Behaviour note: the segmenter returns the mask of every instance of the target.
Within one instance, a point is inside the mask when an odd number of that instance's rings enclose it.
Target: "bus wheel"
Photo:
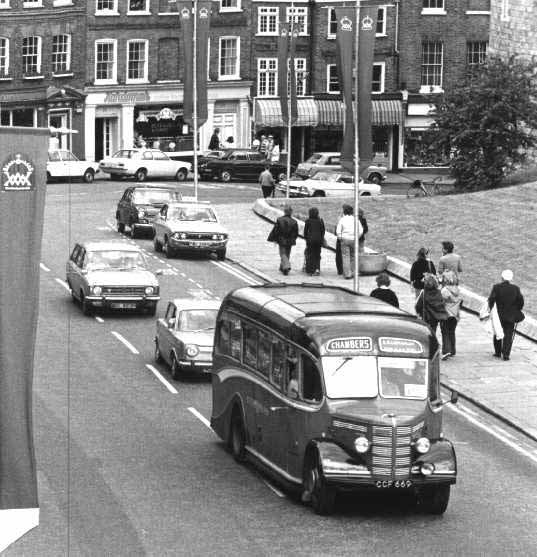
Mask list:
[[[230,443],[233,456],[236,461],[241,463],[245,461],[245,431],[243,421],[239,411],[236,409],[233,414],[231,422]]]
[[[417,500],[418,508],[424,512],[429,514],[440,515],[446,511],[449,502],[450,494],[450,484],[446,485],[441,485],[424,487],[417,490]]]
[[[309,500],[315,513],[321,515],[327,515],[332,514],[334,510],[336,493],[334,488],[328,485],[322,474],[318,452],[314,452],[309,454],[306,459],[304,470],[303,485],[303,500]]]

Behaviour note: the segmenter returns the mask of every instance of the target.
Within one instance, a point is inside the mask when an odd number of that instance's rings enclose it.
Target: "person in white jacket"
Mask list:
[[[345,279],[351,279],[354,277],[355,245],[355,219],[353,213],[353,206],[344,203],[343,208],[343,215],[340,219],[336,227],[336,236],[341,242],[343,272]],[[364,230],[358,221],[358,232],[360,237]]]

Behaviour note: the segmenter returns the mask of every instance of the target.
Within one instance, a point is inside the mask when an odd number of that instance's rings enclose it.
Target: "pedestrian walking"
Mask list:
[[[260,145],[259,150],[266,159],[268,141],[267,137],[265,135],[261,135],[260,138]]]
[[[292,216],[292,208],[289,206],[284,206],[284,215],[278,218],[267,239],[269,241],[277,243],[279,247],[280,263],[279,271],[284,275],[288,275],[291,268],[290,261],[291,248],[296,244],[296,240],[298,236],[298,226],[297,222]]]
[[[271,160],[272,151],[274,147],[274,139],[273,135],[268,135],[265,153],[267,160]]]
[[[209,142],[208,149],[211,150],[219,150],[220,148],[220,141],[219,136],[220,130],[219,128],[215,128]]]
[[[423,288],[418,297],[415,306],[416,314],[424,320],[430,327],[434,335],[436,334],[439,322],[445,320],[450,316],[447,312],[444,300],[440,291],[437,279],[433,274],[426,273],[423,278]]]
[[[265,163],[265,169],[260,173],[259,178],[259,183],[261,187],[264,198],[274,197],[275,181],[270,171],[270,165]]]
[[[442,241],[442,255],[439,260],[438,267],[438,274],[440,275],[449,270],[454,272],[458,275],[462,272],[462,268],[461,259],[460,255],[454,253],[454,244],[450,241]]]
[[[433,262],[428,257],[429,250],[422,246],[418,251],[414,262],[411,267],[410,274],[410,279],[416,298],[418,297],[424,286],[423,279],[425,273],[436,274],[436,269]]]
[[[366,218],[364,213],[362,209],[360,208],[358,209],[359,221],[363,230],[363,232],[359,238],[359,243],[358,241],[359,247],[359,252],[364,252],[366,235],[368,232],[368,226]]]
[[[354,278],[355,250],[354,246],[355,238],[354,232],[355,222],[353,207],[347,204],[343,204],[343,215],[339,220],[336,227],[336,236],[341,240],[341,247],[343,274],[346,280]],[[362,225],[358,222],[358,233],[360,237],[363,232]]]
[[[278,143],[274,143],[270,154],[270,158],[271,162],[279,162],[280,158],[280,147]]]
[[[488,301],[489,308],[492,310],[495,304],[503,332],[503,339],[498,339],[496,335],[493,336],[494,356],[506,360],[510,360],[510,354],[517,323],[522,321],[525,317],[522,311],[524,304],[524,299],[519,287],[512,283],[513,277],[513,272],[508,269],[501,272],[501,282],[494,285],[489,296]]]
[[[381,272],[376,278],[377,287],[371,291],[370,296],[376,298],[392,305],[395,307],[399,308],[399,303],[398,298],[395,292],[389,288],[391,283],[389,275],[385,272]]]
[[[456,355],[456,337],[455,333],[458,322],[460,318],[460,309],[462,301],[458,285],[459,281],[457,273],[451,270],[446,270],[441,276],[442,286],[440,291],[444,301],[446,310],[449,316],[446,320],[440,321],[440,325],[442,337],[442,358],[443,360]]]
[[[304,238],[306,242],[305,259],[305,272],[310,275],[319,275],[320,271],[321,249],[324,241],[325,231],[325,225],[323,219],[319,217],[319,212],[317,207],[311,207],[304,225]]]

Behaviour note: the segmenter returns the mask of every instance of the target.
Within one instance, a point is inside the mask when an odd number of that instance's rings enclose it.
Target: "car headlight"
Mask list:
[[[354,443],[355,448],[358,453],[366,453],[369,447],[369,442],[367,438],[362,436],[361,436],[357,438],[356,439]]]
[[[199,352],[199,348],[195,345],[190,344],[185,346],[185,352],[188,357],[192,358],[196,356]]]
[[[435,468],[434,464],[430,463],[423,463],[421,466],[420,470],[421,472],[424,476],[428,476],[432,475],[435,469]]]
[[[415,443],[415,447],[418,453],[423,454],[427,453],[430,449],[430,443],[429,439],[425,437],[420,437]]]
[[[138,210],[138,216],[139,218],[143,218],[145,215],[145,211],[143,210]]]
[[[154,287],[150,286],[149,286],[145,288],[145,293],[146,295],[150,295],[154,293]]]
[[[102,287],[98,286],[93,286],[92,288],[92,292],[93,294],[98,296],[99,295],[102,293]]]

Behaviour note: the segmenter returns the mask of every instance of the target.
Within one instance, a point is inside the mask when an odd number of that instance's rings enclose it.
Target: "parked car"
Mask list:
[[[135,178],[138,182],[142,182],[149,178],[162,178],[175,179],[179,181],[185,181],[192,168],[191,163],[179,160],[173,160],[165,153],[157,149],[133,148],[119,150],[111,156],[100,161],[99,166],[100,170],[109,174],[112,179],[116,180],[122,177],[131,176]]]
[[[221,303],[216,300],[203,300],[190,298],[188,299],[175,299],[169,302],[167,308],[165,316],[157,320],[155,342],[155,359],[157,363],[164,362],[170,366],[172,379],[178,379],[184,373],[188,371],[196,371],[209,372],[212,365],[212,354],[217,313]]]
[[[219,157],[210,156],[206,157],[199,161],[198,167],[200,176],[206,179],[218,178],[224,182],[228,182],[234,179],[241,179],[253,181],[257,181],[260,174],[264,169],[265,164],[269,164],[271,173],[276,181],[286,178],[287,167],[281,163],[268,161],[259,151],[246,149],[225,149]]]
[[[339,152],[315,152],[304,162],[298,164],[295,173],[298,177],[307,178],[313,176],[318,170],[343,170],[341,164]],[[386,178],[387,167],[381,166],[371,165],[362,172],[361,176],[364,180],[372,183],[381,184]]]
[[[173,257],[177,252],[191,252],[216,253],[218,260],[224,260],[226,255],[226,249],[228,238],[228,232],[219,222],[216,213],[209,203],[193,201],[183,201],[164,205],[153,221],[154,237],[154,248],[156,252],[164,251],[167,258]]]
[[[154,316],[159,298],[159,282],[154,273],[149,270],[143,253],[138,246],[124,242],[112,241],[97,241],[95,242],[79,242],[75,244],[66,266],[66,280],[74,300],[80,302],[84,314],[89,315],[96,309],[142,310]]]
[[[153,233],[152,221],[159,211],[165,204],[181,200],[181,193],[177,186],[156,186],[147,184],[145,185],[134,185],[126,188],[117,206],[116,212],[117,230],[121,233],[125,232],[125,227],[129,227],[131,237],[134,238],[138,236],[139,232]]]
[[[89,183],[93,182],[95,175],[99,169],[99,164],[95,162],[91,162],[78,159],[70,150],[57,149],[53,149],[48,151],[48,158],[46,167],[47,173],[47,182],[57,179],[71,179],[75,178],[84,180],[84,182]]]
[[[320,197],[343,196],[348,197],[354,195],[354,176],[348,172],[326,171],[319,171],[310,178],[304,179],[289,180],[289,197]],[[367,183],[360,179],[359,186],[359,196],[381,195],[381,186],[374,183]],[[277,189],[285,194],[287,193],[287,181],[285,180],[277,184]]]

